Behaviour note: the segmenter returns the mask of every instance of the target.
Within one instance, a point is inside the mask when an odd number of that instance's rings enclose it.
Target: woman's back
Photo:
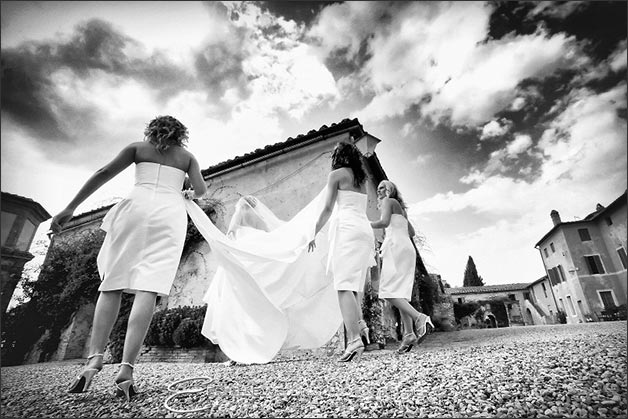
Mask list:
[[[338,190],[343,191],[351,191],[366,194],[366,182],[362,182],[359,187],[356,187],[354,183],[354,174],[351,168],[343,167],[335,170],[339,175]]]
[[[171,146],[166,150],[160,153],[155,146],[148,142],[138,142],[133,145],[135,145],[135,158],[134,160],[136,164],[144,162],[155,163],[176,168],[181,170],[186,173],[189,171],[191,155],[188,151],[179,146]]]

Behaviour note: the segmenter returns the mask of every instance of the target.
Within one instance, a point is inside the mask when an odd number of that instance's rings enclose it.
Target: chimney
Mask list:
[[[561,223],[560,215],[559,215],[558,211],[554,210],[552,210],[550,214],[552,221],[554,225],[557,225]]]
[[[596,208],[596,212],[600,212],[599,211],[604,209],[605,207],[599,203],[597,203]]]

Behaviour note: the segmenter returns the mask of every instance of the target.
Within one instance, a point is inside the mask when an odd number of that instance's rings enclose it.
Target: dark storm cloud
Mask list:
[[[326,1],[261,1],[255,3],[258,3],[262,10],[267,10],[276,16],[281,16],[288,20],[293,20],[298,23],[303,23],[308,26],[321,10],[328,5],[342,2]]]
[[[74,35],[67,41],[28,42],[17,47],[2,49],[2,89],[1,96],[3,110],[21,125],[33,131],[38,137],[47,140],[71,141],[70,135],[62,130],[59,118],[63,118],[63,113],[71,110],[73,119],[82,114],[89,115],[95,110],[85,109],[78,109],[71,104],[63,103],[56,95],[51,75],[59,69],[68,69],[81,78],[87,78],[96,69],[112,75],[135,79],[157,90],[162,97],[167,97],[194,81],[181,69],[169,63],[160,53],[142,58],[129,57],[127,49],[141,49],[141,45],[132,39],[118,32],[108,23],[98,19],[94,19],[76,27]],[[86,123],[90,118],[85,117]]]
[[[489,38],[498,39],[513,31],[518,34],[533,34],[541,24],[552,34],[563,32],[575,36],[580,41],[584,41],[586,54],[598,59],[606,59],[621,40],[625,40],[627,36],[627,29],[626,20],[628,3],[621,1],[553,2],[542,8],[539,2],[495,2],[496,8],[490,19]]]

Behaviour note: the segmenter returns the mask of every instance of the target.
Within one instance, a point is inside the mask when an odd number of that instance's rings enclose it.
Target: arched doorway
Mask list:
[[[526,308],[526,315],[527,319],[526,320],[530,325],[534,325],[534,320],[532,316],[531,310],[528,308]]]

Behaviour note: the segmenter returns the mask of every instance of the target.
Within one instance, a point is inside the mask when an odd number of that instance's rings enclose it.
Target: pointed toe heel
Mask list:
[[[415,325],[421,324],[417,328],[417,332],[418,340],[417,344],[419,344],[433,331],[434,327],[430,317],[426,315],[422,314],[415,321]],[[423,322],[420,322],[421,316],[423,316],[424,320]]]
[[[358,323],[360,328],[360,336],[364,346],[366,346],[370,344],[369,332],[369,328],[364,320],[360,320]]]
[[[132,378],[123,381],[114,383],[115,389],[115,397],[124,397],[128,403],[137,393],[138,393],[134,384],[134,380]],[[119,365],[125,365],[134,370],[134,365],[127,362],[123,362]]]
[[[81,393],[87,391],[94,377],[102,368],[102,367],[91,368],[87,368],[82,371],[79,375],[74,378],[67,391],[69,393]],[[104,355],[101,353],[91,354],[87,359],[89,360],[93,358],[98,356],[102,357]]]
[[[358,338],[350,342],[342,356],[337,360],[340,362],[349,362],[355,359],[357,361],[360,359],[364,351],[364,346],[362,342],[361,337]]]
[[[128,403],[137,393],[133,384],[133,379],[127,380],[119,383],[115,383],[116,397],[124,397]]]
[[[405,353],[410,352],[410,351],[414,345],[418,344],[419,340],[414,333],[409,333],[403,336],[403,338],[399,348],[397,349],[397,353],[401,354]]]

